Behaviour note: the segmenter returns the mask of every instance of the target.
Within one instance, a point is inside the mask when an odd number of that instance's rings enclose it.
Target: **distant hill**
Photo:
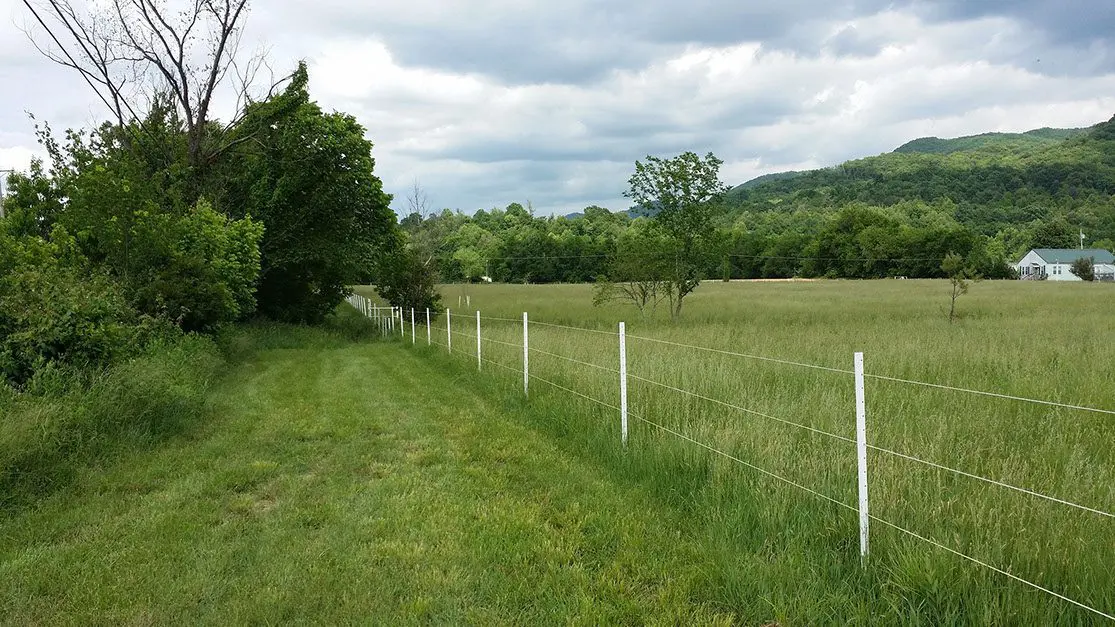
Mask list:
[[[749,189],[769,182],[792,179],[804,175],[808,171],[786,171],[781,172],[765,174],[738,185],[735,189]]]
[[[900,146],[892,152],[897,153],[950,154],[956,152],[976,150],[998,145],[1003,147],[1020,148],[1057,144],[1072,137],[1086,133],[1088,129],[1077,128],[1067,129],[1042,128],[1020,133],[1000,133],[994,132],[948,139],[933,137],[918,138]]]
[[[803,172],[789,172],[766,175],[737,186],[728,194],[729,222],[739,213],[773,212],[780,213],[823,212],[856,203],[885,208],[906,202],[952,205],[947,218],[983,234],[993,234],[1006,225],[1022,225],[1057,214],[1068,216],[1074,224],[1115,233],[1115,216],[1109,209],[1115,198],[1115,118],[1086,129],[1039,129],[1023,133],[990,133],[952,139],[922,138],[906,143],[893,152],[848,161],[832,167]]]
[[[1094,128],[1075,128],[1063,129],[1046,127],[1019,133],[1006,133],[992,132],[975,135],[944,139],[936,137],[924,137],[912,140],[885,154],[931,154],[946,155],[961,152],[967,152],[994,149],[1009,151],[1024,151],[1058,144],[1068,139],[1088,134]],[[738,185],[731,190],[730,195],[739,195],[740,192],[773,183],[789,181],[821,170],[812,171],[788,171],[765,174]]]

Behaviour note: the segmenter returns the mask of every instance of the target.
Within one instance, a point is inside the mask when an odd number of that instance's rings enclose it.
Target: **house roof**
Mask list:
[[[1099,263],[1108,264],[1115,263],[1115,255],[1108,251],[1103,249],[1034,249],[1033,251],[1043,260],[1048,263],[1069,264],[1082,257],[1092,257],[1095,263]]]

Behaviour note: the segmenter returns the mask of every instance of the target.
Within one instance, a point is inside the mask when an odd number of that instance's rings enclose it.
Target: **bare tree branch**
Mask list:
[[[122,127],[131,120],[143,123],[137,109],[141,103],[157,103],[159,93],[168,93],[185,124],[189,164],[199,168],[230,147],[210,140],[209,124],[215,93],[228,78],[233,77],[237,110],[232,118],[239,119],[250,100],[251,87],[262,67],[268,67],[262,55],[253,56],[242,69],[238,62],[243,35],[242,24],[249,9],[249,0],[105,0],[99,10],[88,14],[75,8],[80,0],[22,0],[50,43],[44,46],[28,33],[39,52],[51,61],[77,71]],[[266,92],[273,95],[278,81]]]

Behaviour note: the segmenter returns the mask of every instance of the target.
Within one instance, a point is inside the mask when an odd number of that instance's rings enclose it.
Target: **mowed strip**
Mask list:
[[[701,547],[686,537],[683,522],[647,494],[610,482],[608,474],[505,415],[492,396],[470,390],[466,375],[438,373],[431,361],[395,346],[367,344],[335,348],[268,350],[242,365],[213,393],[212,416],[193,431],[153,451],[139,452],[89,472],[72,488],[49,497],[36,509],[0,518],[0,621],[11,624],[360,622],[365,623],[727,623],[736,618],[699,603]]]

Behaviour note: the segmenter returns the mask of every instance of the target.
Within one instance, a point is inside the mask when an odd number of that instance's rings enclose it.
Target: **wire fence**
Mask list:
[[[867,450],[954,475],[1108,520],[1115,518],[1115,514],[1100,506],[1087,505],[875,444],[867,442],[864,379],[933,389],[1101,415],[1115,414],[1113,410],[1072,403],[1033,398],[880,375],[864,372],[862,354],[856,353],[852,370],[696,345],[625,333],[624,324],[619,322],[616,333],[533,320],[524,312],[522,320],[481,315],[478,310],[466,315],[445,310],[442,325],[430,326],[431,312],[409,312],[410,342],[417,344],[417,321],[422,321],[427,345],[443,347],[451,354],[475,357],[479,371],[485,363],[522,376],[524,394],[530,395],[530,382],[538,382],[618,414],[622,425],[622,446],[627,446],[627,424],[629,417],[670,437],[705,450],[733,463],[859,515],[861,559],[869,556],[869,525],[872,521],[1086,611],[1093,616],[1115,621],[1112,611],[1098,608],[1007,570],[947,544],[870,512]],[[628,371],[626,340],[823,372],[852,378],[857,391],[855,438],[687,389]],[[851,504],[761,466],[663,422],[628,410],[628,379],[690,399],[697,400],[759,420],[781,425],[857,449],[857,504]],[[607,336],[618,343],[618,368],[529,345],[530,329],[537,325],[553,333],[570,332]],[[611,376],[618,392],[619,403],[608,402],[574,385],[541,377],[531,370],[532,356],[540,356]],[[381,307],[356,294],[348,302],[367,316],[379,322],[384,337],[407,337],[407,313],[398,308]],[[522,327],[522,344],[484,335],[484,321],[512,328]],[[484,344],[522,352],[515,366],[484,355]],[[474,340],[465,351],[453,348],[453,337]]]

